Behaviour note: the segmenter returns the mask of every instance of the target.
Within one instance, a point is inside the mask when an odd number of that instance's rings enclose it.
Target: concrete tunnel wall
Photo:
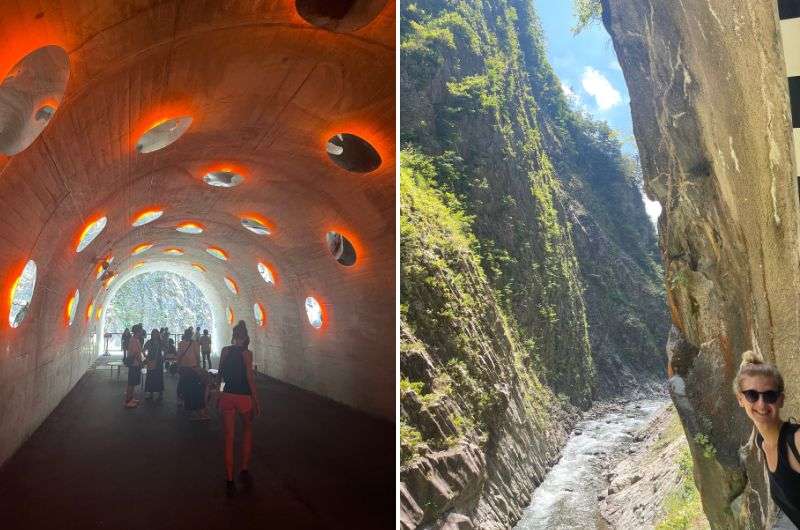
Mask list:
[[[100,321],[85,316],[90,301],[103,308],[111,296],[96,278],[98,260],[113,254],[112,269],[119,274],[111,288],[118,288],[140,260],[150,263],[143,269],[186,269],[187,262],[203,264],[207,286],[249,326],[258,371],[374,415],[393,419],[395,410],[395,2],[356,2],[357,24],[339,24],[340,32],[314,26],[299,15],[293,1],[104,2],[55,0],[46,4],[0,1],[0,76],[9,77],[18,61],[43,46],[60,46],[69,57],[69,76],[63,96],[49,99],[57,110],[41,134],[21,153],[0,157],[0,290],[0,463],[4,462],[49,414],[86,371],[98,352],[91,335],[101,336]],[[371,143],[382,159],[378,168],[365,174],[341,169],[326,153],[327,140],[337,133],[352,133]],[[194,119],[187,132],[171,145],[151,153],[137,153],[138,137],[160,120],[186,115]],[[28,313],[18,328],[8,324],[13,285],[29,258],[37,263],[37,281]],[[327,247],[326,232],[333,230],[346,235],[356,248],[357,262],[350,268],[337,263]],[[234,188],[210,187],[201,180],[206,172],[225,167],[244,175],[244,183]],[[106,215],[108,225],[84,251],[76,253],[76,244],[87,223]],[[326,320],[321,330],[310,327],[304,311],[304,298],[313,295],[323,304]],[[243,229],[239,218],[249,212],[268,220],[273,234],[264,237]],[[137,213],[155,207],[164,211],[160,218],[139,228],[130,226]],[[76,288],[81,295],[73,325],[67,325],[64,308]],[[202,223],[205,232],[195,236],[174,230],[184,220]],[[269,264],[277,278],[275,285],[266,284],[255,267],[259,260]],[[258,328],[252,315],[255,301],[266,309],[266,325]],[[204,251],[209,245],[225,249],[230,260],[222,262]],[[224,274],[236,279],[240,294],[233,296],[221,282]],[[132,248],[148,241],[155,247],[131,257]],[[183,256],[166,256],[162,250],[174,246],[185,250]],[[229,340],[227,322],[223,321],[217,339]]]

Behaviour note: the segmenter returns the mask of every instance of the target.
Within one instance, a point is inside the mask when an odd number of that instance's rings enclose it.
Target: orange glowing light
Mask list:
[[[112,284],[115,279],[116,279],[117,275],[118,274],[114,273],[105,280],[104,279],[103,285],[106,289]]]
[[[326,154],[326,150],[329,139],[340,133],[348,133],[359,137],[371,145],[379,155],[381,159],[381,165],[366,175],[373,175],[392,167],[395,163],[395,133],[394,126],[388,127],[377,124],[371,124],[355,122],[334,123],[319,136],[318,153],[326,158],[328,162],[333,163]],[[393,119],[386,124],[395,124]],[[389,172],[394,179],[394,171]]]
[[[136,262],[132,267],[134,269],[139,268],[145,265],[145,262],[143,261],[138,261],[140,262]]]
[[[95,318],[98,322],[101,318],[102,312],[102,307],[98,307],[95,314]]]
[[[206,272],[207,270],[202,264],[196,263],[192,263],[191,266],[195,269],[201,272]]]
[[[245,183],[250,179],[251,173],[248,169],[240,164],[233,162],[217,162],[208,164],[201,167],[197,176],[201,181],[206,174],[219,171],[223,171],[235,173],[239,175],[243,178],[243,184]]]
[[[163,209],[153,207],[143,211],[135,215],[133,219],[131,224],[135,227],[144,225],[157,219],[163,214]]]
[[[68,299],[65,310],[65,323],[68,327],[73,323],[79,294],[77,289]]]
[[[188,222],[184,222],[176,226],[176,230],[185,233],[194,234],[198,234],[204,232],[204,226],[198,222],[190,221]]]
[[[266,324],[266,314],[264,309],[261,303],[254,303],[254,315],[256,322],[259,327],[264,327]]]
[[[144,243],[137,246],[132,249],[131,255],[136,255],[146,251],[153,247],[153,244],[149,243]]]
[[[232,310],[230,306],[228,306],[226,310],[226,314],[228,322],[231,326],[233,324],[234,316],[233,310]]]
[[[114,259],[114,256],[109,254],[101,260],[98,264],[96,268],[96,279],[100,278],[104,271],[103,264],[107,262],[110,266]]]
[[[351,244],[355,252],[356,258],[355,263],[351,266],[346,267],[347,269],[354,270],[359,268],[363,263],[365,255],[364,253],[363,246],[360,239],[351,232],[338,226],[330,225],[322,234],[322,240],[328,249],[327,236],[327,232],[337,232],[346,238]]]
[[[80,252],[86,248],[99,234],[105,227],[107,223],[107,217],[104,215],[99,215],[98,217],[94,218],[85,225],[75,242],[75,251]],[[90,239],[89,237],[91,232],[95,232]]]
[[[154,108],[145,114],[137,121],[137,125],[132,129],[130,139],[130,150],[136,151],[136,145],[140,138],[148,131],[172,119],[184,116],[192,116],[192,126],[196,126],[200,121],[202,114],[198,108],[187,98],[180,100],[174,100]]]
[[[94,300],[92,300],[88,306],[86,312],[85,316],[85,320],[88,321],[90,320],[93,314],[94,310]]]
[[[241,221],[248,220],[256,221],[258,223],[265,226],[269,232],[269,235],[275,237],[275,227],[272,221],[257,213],[249,212],[244,212],[239,214],[240,219]]]
[[[233,294],[237,294],[239,293],[239,289],[237,284],[234,279],[228,276],[227,275],[224,279],[225,283],[228,288]]]
[[[176,247],[171,247],[164,250],[163,253],[171,255],[183,255],[184,253],[185,252],[181,249]]]
[[[221,260],[226,261],[228,260],[228,256],[227,252],[222,249],[217,247],[211,246],[206,249],[207,252],[213,256]]]

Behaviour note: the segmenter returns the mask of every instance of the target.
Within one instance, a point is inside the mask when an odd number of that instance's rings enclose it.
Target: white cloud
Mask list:
[[[621,95],[603,75],[597,70],[591,67],[585,67],[581,82],[584,90],[594,98],[599,110],[602,111],[607,110],[621,103],[622,99]]]

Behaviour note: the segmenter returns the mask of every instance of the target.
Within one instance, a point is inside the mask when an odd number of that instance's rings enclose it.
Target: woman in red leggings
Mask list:
[[[233,329],[232,345],[222,349],[218,374],[225,385],[219,400],[219,407],[222,414],[225,438],[225,461],[227,477],[226,493],[229,498],[237,494],[234,479],[234,440],[235,424],[237,414],[242,420],[242,433],[241,464],[239,478],[246,490],[252,488],[252,477],[249,472],[249,464],[252,447],[252,421],[254,416],[261,413],[254,383],[253,354],[248,348],[249,338],[244,321],[239,321]]]

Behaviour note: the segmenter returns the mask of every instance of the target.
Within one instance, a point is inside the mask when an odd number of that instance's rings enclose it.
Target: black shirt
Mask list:
[[[769,477],[771,496],[778,506],[796,526],[800,527],[800,474],[790,467],[787,452],[787,447],[792,451],[796,459],[800,462],[800,455],[794,441],[794,436],[800,425],[788,422],[784,422],[781,427],[778,443],[778,451],[777,466],[774,473],[767,468]],[[756,440],[759,448],[763,451],[762,444],[763,438],[759,432]]]
[[[247,371],[243,354],[246,349],[240,346],[229,346],[222,349],[222,355],[224,358],[220,367],[220,375],[225,384],[223,391],[225,393],[244,395],[252,395],[247,378]]]

